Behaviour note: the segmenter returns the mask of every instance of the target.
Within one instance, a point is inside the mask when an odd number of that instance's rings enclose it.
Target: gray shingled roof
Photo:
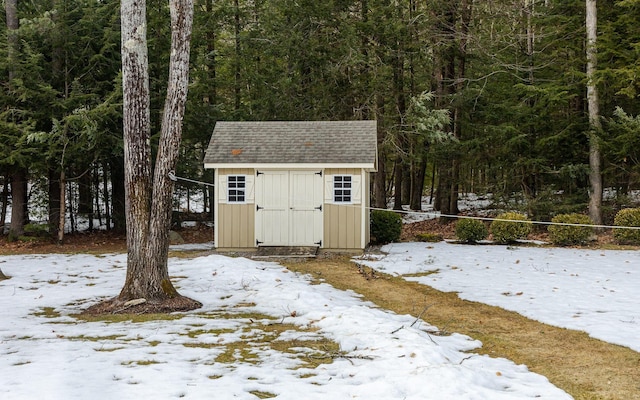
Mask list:
[[[369,164],[373,169],[377,155],[377,144],[376,121],[298,121],[228,122],[218,121],[215,126],[212,137],[204,158],[204,164],[270,164],[277,163],[304,164],[308,163],[319,164]]]

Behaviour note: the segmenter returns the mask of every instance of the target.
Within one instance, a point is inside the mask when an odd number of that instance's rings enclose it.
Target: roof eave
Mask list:
[[[204,169],[222,169],[239,168],[262,169],[316,169],[339,168],[351,168],[364,169],[368,172],[373,172],[377,171],[376,161],[372,163],[204,163]]]

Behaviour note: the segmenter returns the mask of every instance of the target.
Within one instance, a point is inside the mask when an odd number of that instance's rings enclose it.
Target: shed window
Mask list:
[[[230,203],[244,203],[246,200],[246,177],[243,175],[229,175],[227,181],[227,192],[228,190],[227,201]]]
[[[348,175],[334,175],[333,196],[333,201],[336,203],[352,203],[352,176]]]

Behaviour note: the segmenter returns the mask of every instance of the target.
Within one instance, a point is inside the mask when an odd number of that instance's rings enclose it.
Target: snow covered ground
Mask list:
[[[509,361],[471,353],[480,343],[462,335],[437,336],[435,327],[378,308],[348,291],[339,291],[326,284],[311,284],[310,278],[290,272],[278,264],[217,255],[170,260],[170,272],[181,293],[203,302],[204,308],[169,319],[143,322],[86,322],[73,315],[96,301],[117,294],[125,278],[125,255],[44,255],[0,256],[0,268],[13,278],[0,282],[0,399],[13,399],[214,399],[253,399],[271,396],[280,399],[531,399],[571,399],[569,395],[549,383],[547,379]],[[420,253],[421,244],[390,248],[392,255],[376,264],[390,271],[389,261],[399,249],[398,265],[436,267],[443,255]],[[520,255],[522,267],[533,275],[551,273],[543,262],[538,269],[530,267],[529,248],[511,252]],[[543,299],[549,309],[564,301],[569,289],[560,285],[555,298],[550,294]],[[321,339],[339,343],[339,350],[309,344]],[[269,343],[293,342],[287,349]],[[529,290],[515,283],[508,291]],[[476,258],[482,268],[495,265]],[[471,266],[458,264],[465,273]],[[332,363],[311,362],[325,358]],[[637,273],[624,275],[637,280]],[[517,299],[523,296],[503,296],[507,299]],[[606,283],[617,291],[624,288]],[[608,256],[596,259],[604,263]],[[578,260],[588,257],[573,255]]]
[[[461,298],[493,305],[516,312],[533,319],[556,326],[585,331],[592,337],[640,351],[640,257],[640,251],[600,250],[487,245],[468,245],[440,242],[436,243],[394,243],[381,248],[389,255],[376,257],[380,259],[360,262],[385,273],[400,275],[425,273],[423,276],[406,277],[405,279],[420,282],[442,291],[457,292]]]

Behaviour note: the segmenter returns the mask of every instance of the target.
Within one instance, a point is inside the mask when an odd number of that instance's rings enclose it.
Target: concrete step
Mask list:
[[[319,247],[315,246],[260,246],[255,255],[251,258],[279,258],[296,257],[313,258],[317,255]]]

